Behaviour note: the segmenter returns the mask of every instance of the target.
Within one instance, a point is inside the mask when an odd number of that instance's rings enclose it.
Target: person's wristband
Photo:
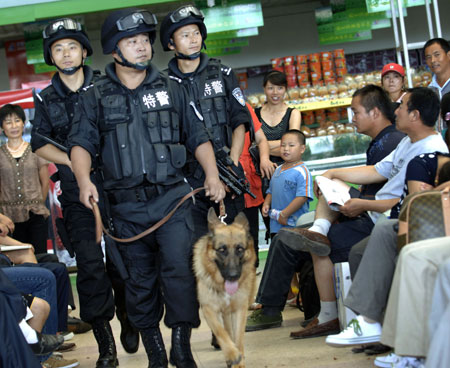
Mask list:
[[[286,217],[281,210],[279,214],[282,218],[286,218]]]

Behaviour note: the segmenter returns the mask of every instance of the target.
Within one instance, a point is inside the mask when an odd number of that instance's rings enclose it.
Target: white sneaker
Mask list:
[[[397,368],[425,368],[425,360],[422,358],[409,357],[403,356],[399,356],[392,352],[390,355],[377,357],[374,361],[375,366],[379,367],[390,368],[392,367]]]
[[[393,367],[398,368],[424,368],[425,366],[425,361],[423,358],[409,357],[404,356],[400,358],[400,359],[397,363],[393,365]]]
[[[357,319],[352,319],[348,325],[348,327],[340,333],[335,335],[329,335],[326,339],[326,343],[331,346],[342,347],[342,346],[355,345],[370,343],[379,342],[381,337],[381,327],[380,323],[369,323],[365,322],[363,316],[360,315],[355,318]]]
[[[64,342],[69,341],[74,338],[74,334],[73,332],[65,331],[67,332],[63,332],[62,334],[64,338]]]
[[[388,354],[390,355],[382,356],[378,356],[374,361],[375,366],[380,367],[389,368],[394,366],[403,358],[393,353]]]

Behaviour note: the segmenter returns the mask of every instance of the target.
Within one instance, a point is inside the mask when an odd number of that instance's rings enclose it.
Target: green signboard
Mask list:
[[[209,40],[209,36],[206,41],[206,45],[207,49],[212,49],[230,47],[237,47],[248,46],[249,42],[248,38],[233,38],[227,39],[213,40]]]
[[[236,30],[235,30],[213,33],[208,32],[208,35],[207,40],[214,40],[223,39],[234,38],[245,37],[256,36],[259,34],[258,29],[257,27],[253,27],[251,28],[247,28]]]
[[[321,45],[325,45],[332,44],[350,42],[368,40],[372,39],[372,34],[370,30],[366,31],[338,35],[334,33],[327,33],[319,34],[319,41]]]
[[[259,27],[264,25],[263,18],[262,9],[260,1],[246,1],[248,2],[231,5],[224,7],[220,6],[202,9],[205,16],[205,24],[209,33],[221,32],[225,31],[243,29],[241,28]]]
[[[241,52],[241,47],[231,47],[227,48],[222,48],[208,49],[204,51],[209,55],[207,56],[214,57],[223,55],[236,54],[237,54]]]
[[[370,13],[384,11],[389,11],[391,10],[390,1],[388,0],[366,0],[367,11]],[[403,0],[403,5],[406,9],[406,7],[411,7],[425,5],[425,1],[423,0]],[[397,3],[395,0],[395,5],[396,7]]]

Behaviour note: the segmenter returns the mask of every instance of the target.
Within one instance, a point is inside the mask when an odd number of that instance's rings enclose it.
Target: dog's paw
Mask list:
[[[242,356],[236,348],[236,354],[229,354],[229,355],[226,360],[226,363],[228,368],[235,367],[240,367],[238,364],[241,362],[242,358]]]

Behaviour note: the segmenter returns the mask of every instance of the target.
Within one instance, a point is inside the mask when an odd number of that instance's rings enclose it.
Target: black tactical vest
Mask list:
[[[199,103],[201,113],[204,119],[205,126],[209,133],[215,149],[219,149],[224,146],[231,147],[232,132],[229,123],[229,117],[228,112],[229,108],[229,104],[226,93],[225,84],[222,72],[221,65],[218,60],[210,59],[208,66],[198,75]]]
[[[71,128],[71,124],[75,117],[75,114],[79,113],[78,100],[72,100],[66,97],[62,97],[58,94],[53,86],[49,88],[47,88],[40,93],[42,99],[49,116],[50,122],[52,126],[52,137],[56,142],[66,146],[67,137]]]
[[[173,92],[167,78],[162,77],[144,84],[133,95],[107,77],[103,77],[94,85],[94,89],[98,107],[98,125],[100,133],[100,157],[99,168],[103,178],[105,190],[136,187],[147,183],[168,185],[176,183],[184,179],[181,169],[186,161],[186,151],[185,146],[180,144],[180,118],[174,106]]]

